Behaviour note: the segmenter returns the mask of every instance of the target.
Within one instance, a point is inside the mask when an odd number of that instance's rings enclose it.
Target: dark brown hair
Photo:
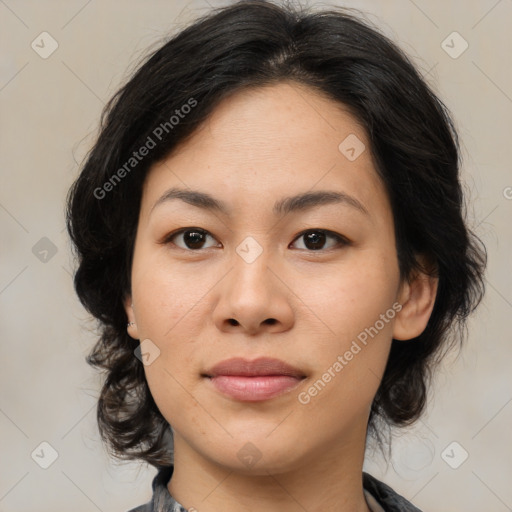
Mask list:
[[[129,294],[132,257],[144,179],[150,166],[168,155],[200,126],[222,100],[246,87],[259,87],[287,80],[303,84],[345,106],[366,129],[376,167],[388,193],[392,207],[396,236],[396,247],[401,275],[405,280],[421,267],[417,255],[426,255],[440,281],[434,309],[424,332],[413,341],[393,340],[389,360],[370,412],[369,431],[379,437],[377,425],[404,426],[416,420],[424,409],[431,373],[446,350],[464,338],[465,320],[481,300],[484,290],[485,248],[466,225],[464,200],[459,179],[459,153],[456,133],[447,110],[400,49],[367,22],[340,7],[318,12],[258,0],[241,2],[214,10],[185,28],[150,55],[108,103],[102,115],[100,133],[68,195],[67,226],[79,264],[74,279],[76,292],[85,308],[99,321],[100,337],[86,361],[106,372],[98,404],[97,415],[101,435],[114,456],[124,459],[140,459],[158,467],[172,463],[170,427],[155,404],[146,381],[142,362],[133,354],[139,343],[128,336],[123,299]],[[149,144],[149,137],[155,144],[145,156],[131,160],[141,147]]]

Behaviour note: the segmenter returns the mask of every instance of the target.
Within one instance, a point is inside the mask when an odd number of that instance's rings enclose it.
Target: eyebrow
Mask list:
[[[274,215],[285,215],[289,213],[309,210],[315,207],[332,204],[340,204],[349,206],[357,210],[366,215],[370,215],[365,206],[356,198],[344,192],[330,191],[315,191],[302,193],[297,195],[283,198],[279,200],[274,204],[273,211]],[[151,209],[150,214],[158,206],[164,203],[177,199],[181,200],[189,204],[205,210],[214,211],[221,213],[227,216],[230,216],[230,210],[226,203],[204,192],[199,191],[174,188],[168,190],[156,201]]]

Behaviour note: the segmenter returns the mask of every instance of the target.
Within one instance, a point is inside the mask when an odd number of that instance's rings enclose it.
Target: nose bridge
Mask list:
[[[234,266],[231,286],[235,287],[240,295],[247,295],[255,294],[258,299],[263,300],[273,283],[270,283],[271,277],[271,273],[268,267],[270,262],[270,251],[267,247],[263,247],[263,240],[258,241],[252,236],[247,236],[236,248],[233,257],[233,264]]]

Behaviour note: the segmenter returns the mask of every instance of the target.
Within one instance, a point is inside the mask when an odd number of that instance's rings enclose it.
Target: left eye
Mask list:
[[[326,249],[335,248],[333,247],[348,245],[348,240],[337,234],[326,230],[312,229],[302,233],[294,240],[304,240],[304,248],[312,250],[312,251],[327,250],[323,247],[327,239],[331,238],[336,242]]]

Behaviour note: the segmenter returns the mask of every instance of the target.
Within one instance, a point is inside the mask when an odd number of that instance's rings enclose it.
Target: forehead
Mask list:
[[[369,205],[380,202],[385,209],[388,205],[383,185],[375,170],[367,135],[364,129],[345,107],[310,88],[293,82],[284,82],[278,84],[239,91],[221,102],[208,118],[193,135],[175,149],[168,157],[154,165],[149,172],[144,186],[143,208],[151,208],[167,189],[177,187],[203,190],[236,207],[250,206],[253,199],[260,207],[267,198],[269,210],[273,207],[277,198],[319,189],[340,191],[357,197],[361,203]]]

